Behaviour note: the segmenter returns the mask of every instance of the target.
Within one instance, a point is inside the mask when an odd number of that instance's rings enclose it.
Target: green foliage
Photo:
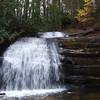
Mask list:
[[[0,37],[5,37],[6,38],[9,33],[10,32],[5,31],[7,30],[2,29],[1,31],[0,29]],[[5,35],[7,36],[4,36]]]
[[[64,12],[64,10],[62,8],[62,2],[59,1],[61,0],[56,0],[55,2],[49,3],[49,1],[47,1],[47,4],[45,0],[32,0],[31,2],[28,0],[0,0],[0,30],[5,30],[10,33],[18,32],[22,32],[26,34],[27,33],[31,33],[43,31],[55,31],[59,29],[60,28],[67,26],[67,24],[71,23],[71,18],[68,13]],[[40,4],[44,3],[43,4],[43,5]],[[42,6],[42,11],[41,9]],[[4,31],[3,33],[5,33]]]
[[[61,20],[61,24],[62,28],[64,28],[70,24],[71,24],[73,20],[72,16],[68,13],[62,13]]]

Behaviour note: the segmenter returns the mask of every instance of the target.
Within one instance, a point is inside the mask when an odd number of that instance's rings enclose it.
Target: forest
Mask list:
[[[83,26],[87,25],[87,27],[93,25],[92,23],[100,23],[100,0],[61,0],[0,0],[0,36],[2,36],[5,38],[9,35],[10,37],[13,33],[13,36],[12,37],[20,35],[36,35],[37,32],[56,31],[61,31],[71,25],[78,26],[84,25]]]

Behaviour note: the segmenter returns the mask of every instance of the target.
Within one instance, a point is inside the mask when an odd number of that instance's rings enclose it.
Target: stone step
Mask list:
[[[83,66],[79,65],[75,65],[74,68],[91,68],[89,69],[94,68],[100,68],[100,65],[96,65],[98,64],[94,65],[85,65]]]
[[[69,66],[71,65],[68,66],[64,67],[66,66],[62,67],[63,74],[64,73],[67,75],[87,75],[85,76],[91,75],[96,76],[100,76],[100,65],[94,65],[80,66],[81,65],[74,66]]]
[[[63,50],[60,54],[66,57],[75,57],[84,58],[82,57],[92,58],[90,57],[95,58],[100,57],[100,51],[91,52],[87,52],[79,50],[73,50],[65,49],[67,50]]]
[[[62,64],[66,66],[66,65],[70,63],[70,64],[79,65],[83,65],[81,66],[88,65],[92,65],[97,64],[95,65],[100,65],[100,58],[96,57],[98,58],[94,57],[96,58],[90,58],[92,57],[88,58],[87,57],[85,58],[86,57],[81,58],[77,57],[63,57],[65,58],[61,59]]]
[[[96,57],[92,58],[94,57],[87,58],[89,57],[84,58],[86,57],[80,58],[79,57],[77,58],[78,57],[74,58],[71,57],[71,60],[75,63],[73,64],[80,65],[92,65],[97,64],[95,65],[100,65],[100,58]]]
[[[71,76],[66,76],[65,78],[65,82],[68,83],[74,84],[72,83],[79,85],[77,84],[82,84],[86,85],[87,84],[91,84],[100,85],[100,77],[89,76],[75,75],[69,75]]]
[[[79,37],[75,37],[71,38],[62,38],[58,40],[57,40],[60,47],[62,47],[66,49],[69,49],[67,48],[71,49],[75,48],[73,49],[86,48],[99,48],[100,50],[100,38],[96,37],[97,38],[87,37],[89,38],[84,37],[78,38]]]
[[[100,67],[100,65],[83,65],[85,66],[78,65],[75,65],[71,66],[65,66],[63,67],[62,65],[62,68],[69,69],[99,69]]]

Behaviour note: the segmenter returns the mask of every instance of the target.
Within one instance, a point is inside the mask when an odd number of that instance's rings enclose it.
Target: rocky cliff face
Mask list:
[[[63,56],[62,64],[63,66],[63,72],[65,75],[64,77],[65,83],[75,84],[77,85],[96,86],[100,86],[100,57],[100,40],[97,36],[97,38],[90,38],[92,37],[85,38],[87,37],[76,38],[72,37],[74,38],[66,39],[62,39],[58,40],[59,42],[60,47],[62,48],[61,53]]]

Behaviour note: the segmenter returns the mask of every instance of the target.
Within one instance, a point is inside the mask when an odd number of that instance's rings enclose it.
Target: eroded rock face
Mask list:
[[[2,86],[2,74],[1,76],[2,73],[0,71],[0,90]],[[0,57],[0,70],[2,66],[2,61],[3,59],[4,58]]]
[[[62,39],[57,41],[60,43],[60,47],[62,48],[62,52],[61,53],[64,57],[63,61],[62,59],[63,71],[65,75],[64,79],[65,81],[65,83],[69,83],[79,85],[85,84],[84,85],[90,84],[93,85],[100,85],[98,84],[100,81],[100,41],[97,37],[97,39],[91,38],[73,38],[69,39]]]

